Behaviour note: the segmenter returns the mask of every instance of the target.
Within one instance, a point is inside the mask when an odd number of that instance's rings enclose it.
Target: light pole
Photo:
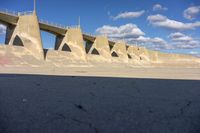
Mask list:
[[[34,13],[36,13],[36,0],[34,0]]]

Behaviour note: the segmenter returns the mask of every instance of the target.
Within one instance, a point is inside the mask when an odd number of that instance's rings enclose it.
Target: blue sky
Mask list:
[[[130,44],[144,46],[148,48],[169,52],[183,53],[200,55],[200,0],[117,0],[100,0],[62,0],[52,0],[48,1],[44,0],[37,0],[37,14],[39,18],[47,21],[69,26],[78,24],[78,18],[80,15],[81,21],[81,27],[84,32],[95,34],[103,34],[108,36],[109,38],[117,40],[123,40]],[[1,0],[0,5],[0,9],[7,9],[13,11],[29,11],[33,10],[33,0]],[[43,32],[42,33],[43,44],[45,48],[50,48],[54,46],[55,39],[53,35]],[[4,36],[1,32],[0,37],[1,44],[3,42]]]

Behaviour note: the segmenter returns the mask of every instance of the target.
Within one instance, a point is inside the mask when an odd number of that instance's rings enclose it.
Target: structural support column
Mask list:
[[[65,51],[70,53],[74,55],[74,57],[76,57],[80,59],[81,60],[86,60],[86,54],[83,42],[83,38],[82,33],[80,28],[71,28],[69,29],[68,29],[64,37],[62,36],[57,36],[56,41],[55,49],[59,51]]]
[[[107,37],[101,36],[97,36],[94,42],[91,46],[88,52],[88,54],[96,55],[100,56],[103,60],[109,61],[107,62],[111,61],[111,55],[108,41]]]
[[[127,50],[127,54],[128,54],[130,60],[135,61],[140,59],[139,54],[138,48],[140,47],[132,46],[128,46]]]
[[[115,43],[111,50],[111,56],[113,57],[114,61],[118,60],[119,62],[126,63],[128,62],[128,57],[126,48],[126,44],[123,42],[119,42]]]
[[[8,25],[6,36],[6,42],[8,45],[12,45],[21,46],[25,48],[36,58],[40,60],[42,60],[44,59],[44,55],[42,43],[41,39],[40,30],[39,26],[38,19],[35,13],[33,13],[29,15],[19,15],[19,19],[16,26],[14,27],[10,26],[10,28]]]

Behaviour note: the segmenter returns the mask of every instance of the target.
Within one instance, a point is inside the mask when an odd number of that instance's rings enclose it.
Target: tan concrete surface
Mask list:
[[[46,24],[41,25],[39,22],[36,14],[14,16],[0,13],[0,23],[8,24],[5,42],[10,45],[0,45],[0,73],[11,73],[34,74],[57,75],[66,75],[89,76],[123,77],[153,78],[162,78],[193,79],[199,79],[200,77],[199,71],[200,67],[200,58],[187,55],[161,53],[161,52],[149,50],[145,48],[125,44],[124,42],[116,42],[110,41],[105,37],[99,36],[95,37],[91,35],[82,34],[81,28],[74,28],[64,29],[54,26]],[[55,47],[56,50],[47,49],[43,49],[40,32],[40,30],[44,30],[57,36]],[[84,40],[89,42],[84,47]]]
[[[56,42],[55,50],[56,48],[59,51],[63,51],[67,52],[72,55],[75,59],[75,60],[79,59],[78,60],[86,61],[86,54],[85,49],[83,43],[83,38],[82,33],[80,28],[72,28],[68,29],[64,37],[57,37]]]
[[[111,62],[111,55],[108,41],[107,37],[101,36],[97,36],[94,42],[89,50],[87,57],[88,57],[87,59],[92,61],[99,62]]]
[[[24,47],[32,53],[34,57],[35,57],[40,60],[44,60],[44,56],[42,43],[41,39],[40,30],[38,22],[38,18],[37,18],[36,14],[30,14],[32,15],[27,15],[19,16],[19,19],[16,26],[13,30],[14,30],[11,36],[9,43],[9,45],[20,45]]]
[[[111,48],[111,54],[113,63],[114,62],[119,62],[122,63],[120,62],[127,63],[128,63],[128,57],[127,53],[126,46],[125,42],[116,42],[114,46]]]

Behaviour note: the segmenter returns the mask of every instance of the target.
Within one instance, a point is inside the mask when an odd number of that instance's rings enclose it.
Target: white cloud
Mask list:
[[[5,26],[0,24],[0,35],[7,33],[6,32],[6,27]]]
[[[175,48],[190,49],[196,48],[200,48],[200,41],[184,34],[179,32],[175,32],[177,33],[171,33],[169,36],[169,37],[172,41],[172,46],[173,44]]]
[[[191,51],[188,53],[194,56],[200,57],[200,52],[195,51]]]
[[[140,10],[142,11],[131,12],[127,12],[121,13],[114,17],[111,17],[113,20],[124,19],[137,18],[143,15],[145,12],[144,10]]]
[[[191,20],[195,19],[200,12],[200,6],[192,6],[188,8],[183,12],[183,16],[187,19]]]
[[[172,33],[168,36],[174,41],[192,41],[193,39],[193,38],[186,35],[182,33],[178,32],[174,33]]]
[[[106,35],[107,35],[109,39],[116,40],[122,40],[122,39],[126,42],[130,44],[135,44],[137,43],[138,45],[145,46],[149,48],[158,50],[161,49],[166,49],[168,45],[166,41],[161,38],[157,37],[153,38],[148,37],[144,37],[145,33],[141,30],[134,24],[128,24],[117,27],[115,26],[113,26],[105,25],[97,29],[96,32],[97,34]]]
[[[141,36],[137,37],[139,38],[131,38],[126,41],[131,44],[136,44],[136,43],[142,46],[144,46],[148,48],[156,50],[165,49],[169,49],[169,45],[168,44],[164,39],[157,37],[153,38]]]
[[[192,23],[185,23],[174,20],[172,20],[168,18],[165,16],[158,14],[156,15],[151,15],[147,17],[147,19],[152,25],[165,28],[169,29],[178,30],[189,30],[194,29],[198,27],[200,27],[200,21],[199,21]]]
[[[153,11],[164,10],[164,11],[169,9],[165,7],[163,7],[163,6],[159,4],[155,4],[153,7]]]
[[[126,43],[131,44],[136,44],[140,46],[144,46],[148,48],[156,50],[173,49],[189,49],[200,48],[200,41],[197,39],[195,39],[182,33],[178,32],[173,33],[168,36],[170,40],[168,41],[165,40],[159,37],[144,37],[145,33],[134,24],[127,24],[117,27],[118,26],[113,26],[105,25],[97,29],[96,32],[97,34],[106,35],[108,36],[108,38],[116,41],[119,40],[124,40]],[[159,19],[155,18],[154,21],[159,21],[164,19],[161,16]]]
[[[110,38],[117,39],[129,38],[136,37],[146,34],[144,32],[137,27],[137,25],[133,24],[125,24],[127,25],[118,26],[120,27],[105,25],[97,29],[96,32],[97,34],[106,35]]]

